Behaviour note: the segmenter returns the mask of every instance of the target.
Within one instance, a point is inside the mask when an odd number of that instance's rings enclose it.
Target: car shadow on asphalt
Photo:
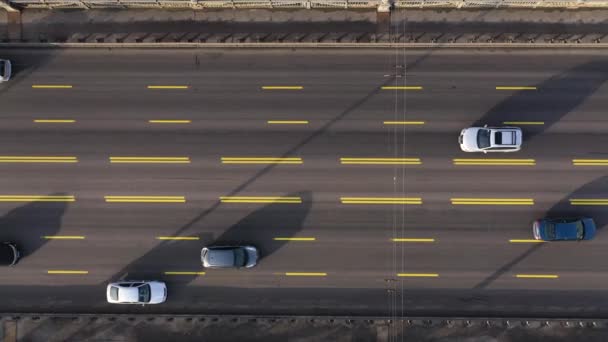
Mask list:
[[[549,129],[567,115],[578,107],[604,84],[608,78],[608,61],[593,61],[582,64],[558,74],[538,84],[524,86],[536,86],[538,90],[519,90],[509,97],[492,108],[482,117],[471,125],[479,128],[486,124],[490,126],[521,126],[524,131],[524,142],[537,135]],[[543,125],[529,125],[509,124],[509,122],[520,122],[523,121],[545,122]]]
[[[196,236],[199,242],[181,241],[163,242],[118,272],[112,280],[123,279],[161,280],[170,283],[170,291],[174,294],[179,291],[179,287],[187,285],[200,275],[183,273],[178,275],[159,272],[159,266],[165,267],[167,272],[204,272],[200,256],[201,248],[205,246],[250,245],[257,247],[260,255],[258,262],[262,262],[276,252],[289,241],[281,240],[274,240],[275,237],[290,238],[295,236],[302,230],[304,222],[310,211],[312,204],[312,195],[308,190],[284,195],[288,197],[299,197],[303,200],[301,204],[272,203],[254,211],[237,222],[220,235],[216,237],[208,232],[202,232]]]
[[[22,258],[26,258],[38,250],[50,240],[44,237],[57,235],[60,230],[63,216],[68,206],[67,202],[31,202],[22,206],[13,209],[0,218],[0,241],[6,241],[13,242],[18,246]],[[67,195],[62,193],[54,193],[50,196],[62,196]]]
[[[544,216],[548,218],[564,218],[587,217],[594,219],[597,229],[596,237],[601,234],[603,229],[608,223],[608,212],[604,206],[598,205],[586,206],[570,205],[570,199],[606,198],[608,191],[608,176],[604,176],[591,182],[585,184],[563,198],[549,209]],[[482,281],[473,287],[475,289],[482,289],[486,288],[497,279],[509,272],[517,265],[534,253],[543,248],[544,244],[534,244],[521,254],[508,262]],[[566,243],[579,243],[583,244],[588,242],[583,241],[579,242],[563,242]],[[530,221],[530,236],[532,236],[532,224]]]

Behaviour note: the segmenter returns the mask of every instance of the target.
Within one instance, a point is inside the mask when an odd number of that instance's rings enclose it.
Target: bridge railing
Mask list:
[[[300,9],[304,8],[311,9],[347,9],[351,8],[374,9],[380,5],[381,0],[10,0],[11,4],[23,8],[183,8],[196,9],[215,8],[236,9],[259,8]],[[608,8],[608,0],[491,0],[395,0],[391,2],[395,9],[406,8]]]

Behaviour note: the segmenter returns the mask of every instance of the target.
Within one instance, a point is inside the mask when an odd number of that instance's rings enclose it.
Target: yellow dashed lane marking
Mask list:
[[[146,87],[149,89],[187,89],[190,87],[186,85],[150,85]]]
[[[309,124],[309,121],[305,120],[270,120],[266,122],[269,124],[297,124],[301,125],[305,124]]]
[[[451,198],[451,203],[454,205],[534,205],[534,199],[525,199],[503,198]]]
[[[372,165],[422,165],[420,158],[340,158],[341,164],[349,164]]]
[[[574,206],[578,205],[595,206],[603,206],[608,205],[608,199],[569,199],[570,204]]]
[[[70,89],[74,87],[71,85],[32,85],[32,88],[35,89]]]
[[[221,157],[222,164],[302,164],[303,162],[302,158],[296,157],[284,157],[286,158],[278,157]]]
[[[62,157],[58,156],[0,156],[0,163],[77,163],[78,161],[77,157],[69,156]]]
[[[140,203],[185,203],[186,201],[185,196],[104,196],[105,201],[111,203],[121,202]]]
[[[381,89],[384,90],[421,90],[424,88],[421,86],[382,86]]]
[[[205,275],[205,272],[184,271],[183,271],[168,271],[163,273],[166,275]]]
[[[476,165],[481,166],[485,165],[492,166],[532,166],[536,165],[535,159],[453,159],[453,165]]]
[[[75,197],[70,195],[64,196],[55,196],[49,195],[51,196],[41,195],[0,195],[0,202],[75,202]]]
[[[383,124],[386,125],[424,125],[425,123],[425,121],[384,121]]]
[[[303,86],[262,86],[262,89],[265,90],[302,90],[303,88]]]
[[[302,199],[299,197],[275,197],[271,196],[267,197],[238,196],[222,196],[219,200],[223,203],[295,203],[297,204],[302,203]]]
[[[308,273],[304,272],[287,272],[283,274],[286,276],[327,276],[327,273],[323,272],[312,272]]]
[[[392,238],[391,241],[396,242],[435,242],[435,239],[433,238]]]
[[[109,158],[111,163],[173,163],[171,164],[178,163],[189,163],[191,162],[189,157],[111,157]]]
[[[516,278],[522,278],[541,279],[556,279],[560,276],[552,274],[551,274],[518,274],[517,273]]]
[[[537,87],[533,86],[496,86],[496,90],[537,90]]]
[[[159,240],[169,240],[188,241],[196,241],[200,239],[199,237],[195,237],[177,236],[159,236],[155,238]]]
[[[422,199],[420,198],[392,197],[380,197],[376,198],[372,197],[341,197],[341,203],[344,204],[422,204]]]
[[[504,121],[503,124],[508,125],[544,125],[545,123],[541,121]]]
[[[576,166],[608,166],[608,159],[572,159],[572,164]]]
[[[80,270],[49,270],[48,269],[47,274],[60,274],[79,275],[85,275],[89,273],[88,271]]]
[[[398,273],[397,276],[400,277],[439,277],[439,274],[435,273]]]
[[[544,240],[528,239],[510,239],[509,242],[512,243],[541,243],[545,242]]]
[[[286,237],[276,237],[272,239],[276,241],[316,241],[316,238],[312,237],[296,237],[292,238]]]
[[[64,236],[55,235],[51,236],[43,236],[43,239],[53,240],[81,240],[85,239],[85,236]]]
[[[191,120],[148,120],[149,123],[162,124],[187,124],[191,123]]]
[[[69,119],[34,119],[33,122],[36,123],[75,123],[76,121],[77,120]]]

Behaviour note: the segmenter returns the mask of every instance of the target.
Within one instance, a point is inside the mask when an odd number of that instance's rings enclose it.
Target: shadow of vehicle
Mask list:
[[[545,131],[579,106],[602,86],[608,78],[608,61],[591,61],[577,66],[554,76],[536,85],[537,91],[522,90],[515,93],[489,110],[485,115],[475,122],[471,126],[505,126],[505,122],[520,121],[542,121],[545,125],[524,126],[524,143],[532,137]]]
[[[256,211],[242,219],[214,240],[212,244],[217,246],[224,245],[252,245],[258,248],[260,254],[259,261],[274,253],[284,245],[288,241],[282,240],[274,241],[274,237],[294,237],[302,228],[303,223],[310,210],[312,203],[312,197],[310,192],[304,191],[285,195],[289,197],[298,197],[302,198],[302,204],[296,206],[281,204],[270,204]]]
[[[12,210],[0,218],[0,241],[10,241],[15,242],[19,249],[22,258],[26,258],[42,247],[48,240],[43,238],[46,236],[56,235],[60,230],[62,217],[66,210],[68,205],[66,202],[32,202]],[[56,193],[51,196],[60,196],[66,194]]]
[[[133,279],[160,280],[171,282],[171,292],[178,291],[177,287],[186,285],[196,278],[197,274],[183,274],[178,277],[164,274],[159,266],[169,270],[173,270],[189,272],[199,272],[203,270],[200,254],[202,247],[206,245],[255,245],[259,250],[261,260],[276,251],[288,241],[276,241],[272,239],[278,235],[285,237],[291,237],[297,234],[302,228],[303,223],[312,205],[312,197],[310,192],[305,191],[285,195],[291,197],[302,197],[302,204],[283,204],[275,203],[267,205],[248,215],[229,228],[216,239],[209,232],[202,232],[197,236],[199,243],[189,243],[169,241],[161,243],[153,249],[130,264],[117,273],[111,281],[118,279]]]
[[[577,206],[569,204],[571,199],[607,198],[608,189],[608,176],[604,176],[580,187],[562,199],[550,208],[543,217],[556,218],[583,217],[588,217],[593,218],[596,224],[598,235],[602,233],[602,228],[608,224],[608,211],[606,211],[605,206]],[[524,260],[539,249],[543,248],[544,244],[534,244],[524,252],[501,267],[488,277],[474,287],[474,289],[482,289],[487,287],[495,280],[504,274],[508,272],[515,266]],[[530,238],[532,238],[532,222],[530,222]]]

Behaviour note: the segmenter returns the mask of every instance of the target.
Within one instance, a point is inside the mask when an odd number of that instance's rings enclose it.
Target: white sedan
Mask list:
[[[515,127],[488,127],[486,125],[483,127],[470,127],[462,130],[459,137],[459,143],[462,150],[466,152],[511,152],[520,151],[523,137],[521,128]]]
[[[158,281],[124,281],[120,282],[107,284],[107,302],[114,304],[159,304],[165,302],[167,295],[167,288],[165,283]]]

